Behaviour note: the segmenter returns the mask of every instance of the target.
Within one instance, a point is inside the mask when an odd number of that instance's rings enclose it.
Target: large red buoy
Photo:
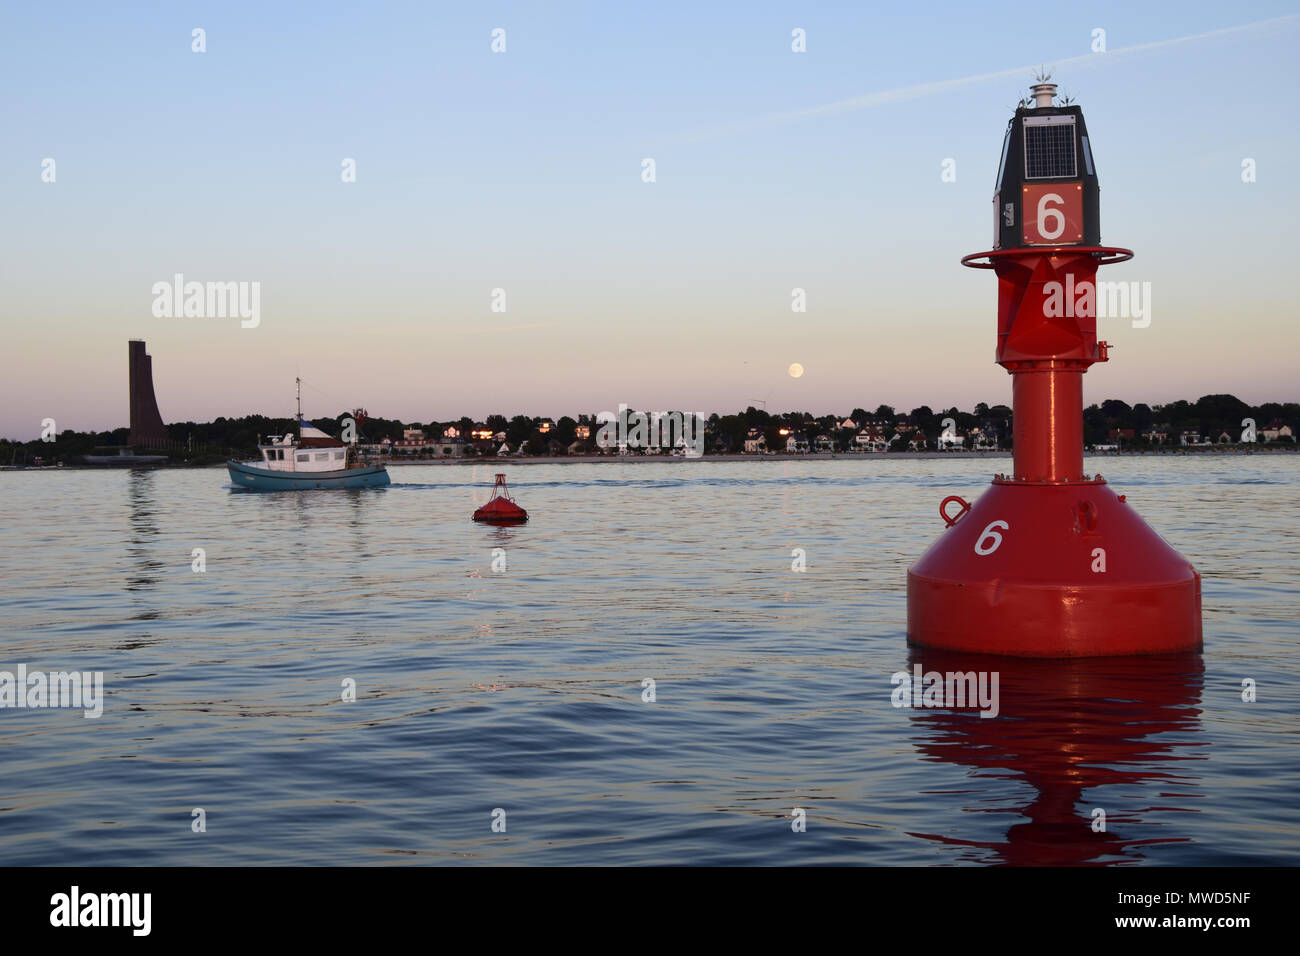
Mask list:
[[[1200,649],[1202,643],[1200,575],[1097,475],[1083,474],[1082,377],[1092,363],[1107,361],[1107,345],[1096,338],[1097,267],[1133,257],[1130,250],[1100,246],[1097,179],[1081,108],[1053,105],[1056,87],[1044,77],[1032,89],[1037,104],[1019,108],[1007,127],[995,198],[995,250],[965,257],[962,264],[996,271],[999,292],[997,361],[1012,375],[1014,474],[998,476],[973,506],[952,495],[939,508],[949,528],[908,571],[908,639],[911,644],[960,651],[1052,658],[1166,653]]]
[[[513,501],[508,492],[504,474],[499,473],[495,475],[495,482],[492,495],[489,501],[473,513],[473,520],[495,524],[517,524],[526,522],[528,518],[527,512]]]

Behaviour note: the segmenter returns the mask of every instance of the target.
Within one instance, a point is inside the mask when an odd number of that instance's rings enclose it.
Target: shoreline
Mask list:
[[[945,452],[912,452],[818,453],[757,455],[734,454],[706,455],[696,458],[662,455],[636,455],[532,456],[513,458],[485,457],[467,457],[377,461],[371,463],[392,467],[425,466],[510,465],[572,465],[596,463],[631,464],[720,462],[725,463],[751,463],[801,461],[969,460],[1012,459],[1011,451],[975,451]],[[1115,458],[1286,455],[1300,454],[1300,447],[1247,450],[1239,447],[1220,450],[1208,448],[1083,453],[1085,458]],[[195,465],[176,462],[130,466],[78,464],[74,465],[0,466],[0,472],[41,471],[121,470],[197,468],[225,468],[225,462]]]
[[[579,464],[599,462],[621,463],[712,462],[836,461],[881,460],[972,460],[1013,459],[1012,451],[967,451],[963,452],[891,452],[748,455],[742,454],[704,455],[699,458],[688,459],[675,456],[535,456],[515,458],[474,458],[399,460],[381,462],[388,466],[482,464],[492,462],[502,464]],[[1275,454],[1292,455],[1300,453],[1299,447],[1262,450],[1174,450],[1164,451],[1150,450],[1127,452],[1084,452],[1084,458],[1172,457],[1270,455]]]

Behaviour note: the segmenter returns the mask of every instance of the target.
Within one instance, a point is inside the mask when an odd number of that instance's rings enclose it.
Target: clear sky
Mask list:
[[[1041,62],[1084,109],[1101,182],[1102,240],[1138,253],[1101,277],[1152,283],[1151,326],[1102,320],[1113,355],[1085,377],[1085,399],[1159,402],[1229,391],[1250,402],[1297,399],[1296,230],[1300,3],[1190,3],[579,3],[5,4],[0,16],[0,315],[5,341],[0,435],[34,439],[45,416],[79,431],[127,424],[126,340],[147,339],[165,421],[292,411],[294,375],[302,374],[306,414],[323,417],[362,404],[374,415],[424,421],[495,412],[558,416],[618,407],[731,411],[766,400],[770,409],[846,413],[854,407],[1010,403],[1010,378],[993,363],[996,288],[992,274],[959,268],[959,257],[991,246],[991,193],[1005,121]],[[237,318],[155,318],[152,285],[178,273],[193,281],[260,281],[261,325],[245,330]],[[793,288],[806,289],[807,313],[791,312]],[[191,52],[193,28],[206,30],[206,53]],[[344,158],[356,160],[356,183],[340,181]],[[806,53],[791,52],[793,29],[806,31]],[[1256,182],[1241,182],[1244,158],[1256,160]],[[642,159],[655,159],[656,182],[642,182]],[[1092,53],[1094,28],[1105,29],[1106,53]],[[505,29],[506,52],[491,51],[496,27]],[[491,311],[496,288],[505,289],[506,312]],[[55,160],[55,182],[42,182],[44,159]],[[947,158],[955,160],[956,182],[940,178]]]

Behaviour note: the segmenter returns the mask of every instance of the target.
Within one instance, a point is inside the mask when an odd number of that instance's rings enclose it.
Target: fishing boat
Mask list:
[[[301,409],[301,384],[298,380],[297,435],[269,436],[264,443],[259,436],[259,459],[244,462],[226,461],[229,474],[236,487],[246,490],[265,491],[377,487],[391,484],[385,465],[373,465],[362,462],[355,445],[343,442],[314,427],[303,419]]]

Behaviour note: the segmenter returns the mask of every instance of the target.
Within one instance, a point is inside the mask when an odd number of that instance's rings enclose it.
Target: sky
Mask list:
[[[1152,404],[1228,391],[1251,403],[1300,400],[1294,240],[1300,185],[1291,157],[1300,156],[1300,3],[987,4],[663,3],[313,3],[5,4],[0,17],[0,316],[6,359],[0,382],[0,436],[35,439],[45,418],[79,431],[127,425],[127,339],[146,339],[164,421],[293,412],[295,375],[304,379],[304,413],[319,418],[362,405],[374,416],[424,422],[495,413],[557,416],[630,407],[729,412],[753,405],[823,414],[875,408],[1010,403],[1010,378],[994,362],[997,287],[991,273],[960,268],[959,257],[991,248],[993,183],[1006,121],[1041,63],[1084,110],[1100,181],[1102,242],[1136,250],[1133,261],[1105,268],[1101,278],[1151,284],[1151,325],[1103,318],[1099,332],[1115,349],[1085,377],[1085,403],[1113,397]],[[155,315],[155,283],[259,282],[259,324],[245,329],[238,316]],[[804,289],[806,312],[791,311],[793,289]],[[806,52],[793,52],[793,30],[804,30]]]

